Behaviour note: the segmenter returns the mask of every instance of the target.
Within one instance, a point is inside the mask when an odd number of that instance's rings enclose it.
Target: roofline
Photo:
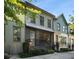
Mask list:
[[[63,16],[65,23],[66,21],[67,26],[68,24],[65,18],[63,13],[61,14],[57,17],[57,19],[61,16]]]
[[[45,10],[34,5],[26,1],[22,2],[25,3],[27,6],[32,7],[38,9],[51,16],[55,18],[55,15],[54,15],[49,12],[45,11]]]

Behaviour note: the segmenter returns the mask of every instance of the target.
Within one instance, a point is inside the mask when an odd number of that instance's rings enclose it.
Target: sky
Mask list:
[[[55,15],[56,17],[63,13],[68,23],[69,21],[69,15],[73,15],[74,11],[74,0],[33,0],[31,3],[43,9],[44,10],[49,12]]]

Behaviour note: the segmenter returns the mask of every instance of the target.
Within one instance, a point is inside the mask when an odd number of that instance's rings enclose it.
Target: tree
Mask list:
[[[70,23],[74,23],[74,16],[70,15],[69,14],[70,19]]]
[[[23,7],[20,5],[20,2],[17,2],[17,0],[4,0],[4,20],[7,21],[9,20],[9,21],[15,20],[17,22],[19,21],[20,24],[23,23],[19,20],[19,18],[16,16],[17,10],[19,14],[20,12],[23,12],[21,10],[18,11],[18,9],[20,9],[19,7]],[[19,3],[19,4],[18,3]],[[18,8],[17,8],[18,7]]]
[[[10,21],[15,21],[17,24],[22,25],[23,24],[21,20],[17,17],[17,14],[21,14],[19,13],[26,15],[26,11],[28,11],[31,17],[31,18],[35,17],[37,13],[42,13],[40,12],[36,12],[38,11],[34,12],[31,8],[27,7],[25,3],[19,0],[4,0],[4,18],[5,22]],[[30,2],[33,0],[28,0]]]
[[[70,21],[69,26],[71,35],[72,34],[74,34],[74,16],[71,16],[70,14]]]

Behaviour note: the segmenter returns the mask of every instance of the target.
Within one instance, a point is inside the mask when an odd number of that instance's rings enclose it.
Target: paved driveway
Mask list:
[[[64,53],[57,53],[45,55],[33,57],[25,58],[10,58],[13,59],[74,59],[74,52],[66,52]]]

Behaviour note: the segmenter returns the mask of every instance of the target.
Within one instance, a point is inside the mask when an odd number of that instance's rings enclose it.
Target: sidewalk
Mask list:
[[[63,53],[57,53],[44,55],[32,57],[24,58],[13,57],[9,59],[74,59],[74,52],[65,52]]]

